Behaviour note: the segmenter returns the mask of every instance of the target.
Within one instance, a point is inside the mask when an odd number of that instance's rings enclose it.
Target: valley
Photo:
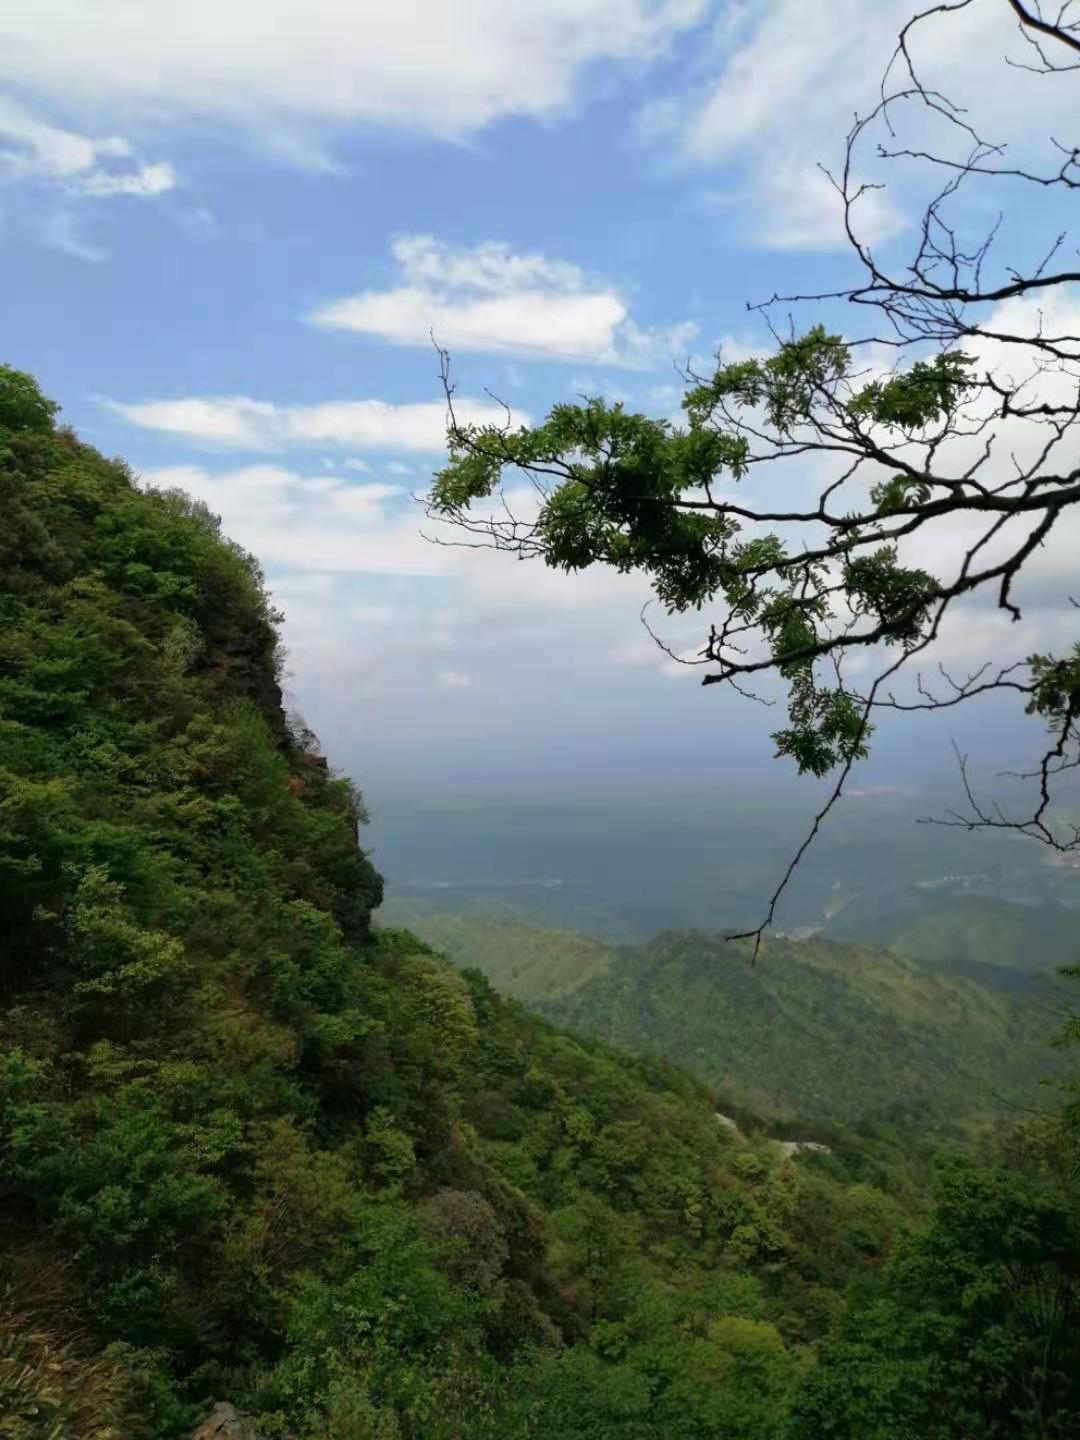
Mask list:
[[[912,911],[906,902],[866,907],[881,929],[877,941],[771,938],[751,966],[746,946],[706,932],[673,931],[638,945],[621,946],[573,931],[546,928],[492,901],[449,913],[390,896],[380,913],[384,923],[406,924],[460,965],[480,969],[495,986],[562,1025],[631,1049],[650,1050],[692,1070],[733,1100],[777,1121],[807,1120],[834,1125],[899,1124],[922,1132],[962,1137],[981,1124],[1001,1124],[1039,1101],[1043,1082],[1056,1073],[1048,1041],[1059,1025],[1068,994],[1056,970],[1076,960],[1072,912],[1035,912],[1005,903],[941,897],[936,909]],[[849,930],[860,913],[854,906],[847,913]],[[995,937],[992,951],[981,942],[983,934]]]

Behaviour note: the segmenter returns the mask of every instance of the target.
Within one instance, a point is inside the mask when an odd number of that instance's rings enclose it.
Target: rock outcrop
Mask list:
[[[192,1433],[191,1440],[261,1440],[254,1422],[253,1417],[237,1410],[235,1406],[227,1402],[219,1402],[214,1405],[209,1417]]]

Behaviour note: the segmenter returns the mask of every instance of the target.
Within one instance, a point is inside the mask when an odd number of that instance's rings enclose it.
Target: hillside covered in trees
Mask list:
[[[383,917],[408,926],[459,964],[477,966],[496,988],[571,1029],[631,1049],[652,1051],[694,1072],[738,1103],[777,1121],[856,1125],[888,1123],[916,1132],[958,1137],[1039,1102],[1043,1083],[1061,1069],[1047,1045],[1058,1027],[1063,988],[1053,969],[1073,953],[1068,913],[1032,915],[1026,950],[1017,943],[1018,907],[990,904],[984,917],[977,904],[945,910],[936,929],[931,907],[918,927],[904,906],[911,930],[897,935],[897,949],[816,938],[769,940],[752,966],[745,945],[699,931],[670,932],[642,945],[619,947],[585,934],[533,924],[494,906],[450,914],[391,896]],[[999,963],[971,961],[974,951],[998,955]],[[971,916],[972,934],[960,941],[961,921]],[[880,903],[875,914],[885,935],[886,909]],[[980,943],[990,931],[998,950]]]
[[[991,988],[1015,991],[1036,990],[1051,970],[1080,963],[1080,929],[1075,911],[1048,903],[1016,904],[984,894],[955,893],[922,887],[870,899],[856,898],[829,921],[826,932],[835,939],[858,938],[887,946],[918,961],[925,968],[968,977]]]
[[[142,490],[128,470],[77,441],[27,375],[0,367],[0,935],[0,1434],[7,1440],[179,1440],[224,1398],[252,1414],[261,1435],[311,1440],[740,1440],[1073,1435],[1080,1415],[1076,1197],[1071,1130],[1052,1114],[969,1159],[940,1155],[885,1130],[834,1139],[833,1154],[790,1156],[743,1112],[738,1133],[716,1119],[725,1099],[686,1073],[557,1030],[399,929],[371,929],[381,881],[358,844],[364,804],[281,705],[276,621],[255,562],[221,536],[215,518],[181,494]]]

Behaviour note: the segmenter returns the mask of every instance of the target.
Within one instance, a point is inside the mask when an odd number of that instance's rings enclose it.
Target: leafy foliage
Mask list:
[[[772,668],[788,685],[789,725],[774,732],[778,755],[793,757],[800,772],[820,776],[866,756],[871,729],[866,703],[841,683],[826,684],[818,662],[837,648],[836,632],[849,620],[842,646],[866,616],[866,639],[913,650],[929,638],[942,588],[932,575],[903,563],[885,520],[929,502],[931,488],[913,465],[898,462],[871,490],[872,512],[833,521],[823,500],[818,514],[757,513],[735,500],[714,497],[714,486],[743,480],[762,461],[821,448],[888,465],[891,456],[870,437],[873,428],[921,434],[937,421],[950,422],[971,390],[970,357],[958,351],[937,354],[885,379],[864,383],[842,338],[819,325],[780,343],[771,356],[720,364],[708,379],[693,376],[682,401],[685,426],[649,419],[598,399],[555,406],[544,423],[532,428],[460,425],[451,417],[449,464],[434,478],[430,511],[519,554],[539,556],[552,567],[576,571],[597,563],[645,573],[667,610],[680,613],[722,599],[728,617],[701,654],[721,667],[713,680]],[[469,513],[498,492],[504,473],[529,472],[542,494],[535,523]],[[780,529],[754,535],[753,522],[809,521],[835,525],[825,544],[790,552]],[[767,657],[743,664],[741,638],[758,631]],[[761,454],[763,430],[774,438]]]
[[[832,1335],[798,1405],[792,1433],[873,1440],[917,1434],[932,1437],[1064,1437],[1074,1431],[1080,1394],[1080,1337],[1075,1322],[1076,1292],[1068,1258],[1076,1252],[1075,1218],[1057,1187],[1004,1171],[953,1165],[942,1175],[938,1205],[932,1220],[901,1245],[880,1276],[857,1287],[850,1310]]]

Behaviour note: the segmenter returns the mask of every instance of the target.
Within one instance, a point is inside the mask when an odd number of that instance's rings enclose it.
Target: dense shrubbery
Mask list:
[[[498,997],[478,973],[457,974],[406,932],[368,930],[381,884],[356,843],[363,805],[280,712],[273,617],[254,563],[219,536],[214,519],[181,495],[141,492],[127,472],[54,427],[53,409],[26,377],[0,369],[0,931],[4,938],[0,1025],[0,1386],[3,1440],[103,1440],[111,1432],[170,1440],[224,1396],[258,1413],[263,1431],[305,1440],[769,1438],[803,1436],[887,1433],[884,1389],[849,1399],[857,1421],[840,1428],[846,1348],[860,1335],[892,1364],[890,1326],[859,1317],[903,1305],[925,1353],[946,1316],[942,1365],[981,1396],[983,1372],[1028,1356],[1041,1334],[1025,1286],[1002,1286],[1017,1263],[1060,1276],[1068,1218],[1052,1181],[1006,1181],[974,1172],[995,1218],[979,1254],[928,1267],[952,1204],[906,1241],[929,1162],[885,1138],[796,1164],[760,1134],[740,1141],[716,1121],[711,1093],[679,1072],[565,1036]],[[964,1277],[970,1273],[1002,1336],[999,1348],[980,1352]],[[844,1307],[847,1282],[871,1274],[876,1283]],[[1060,1409],[1076,1399],[1057,1378],[1046,1392]]]

